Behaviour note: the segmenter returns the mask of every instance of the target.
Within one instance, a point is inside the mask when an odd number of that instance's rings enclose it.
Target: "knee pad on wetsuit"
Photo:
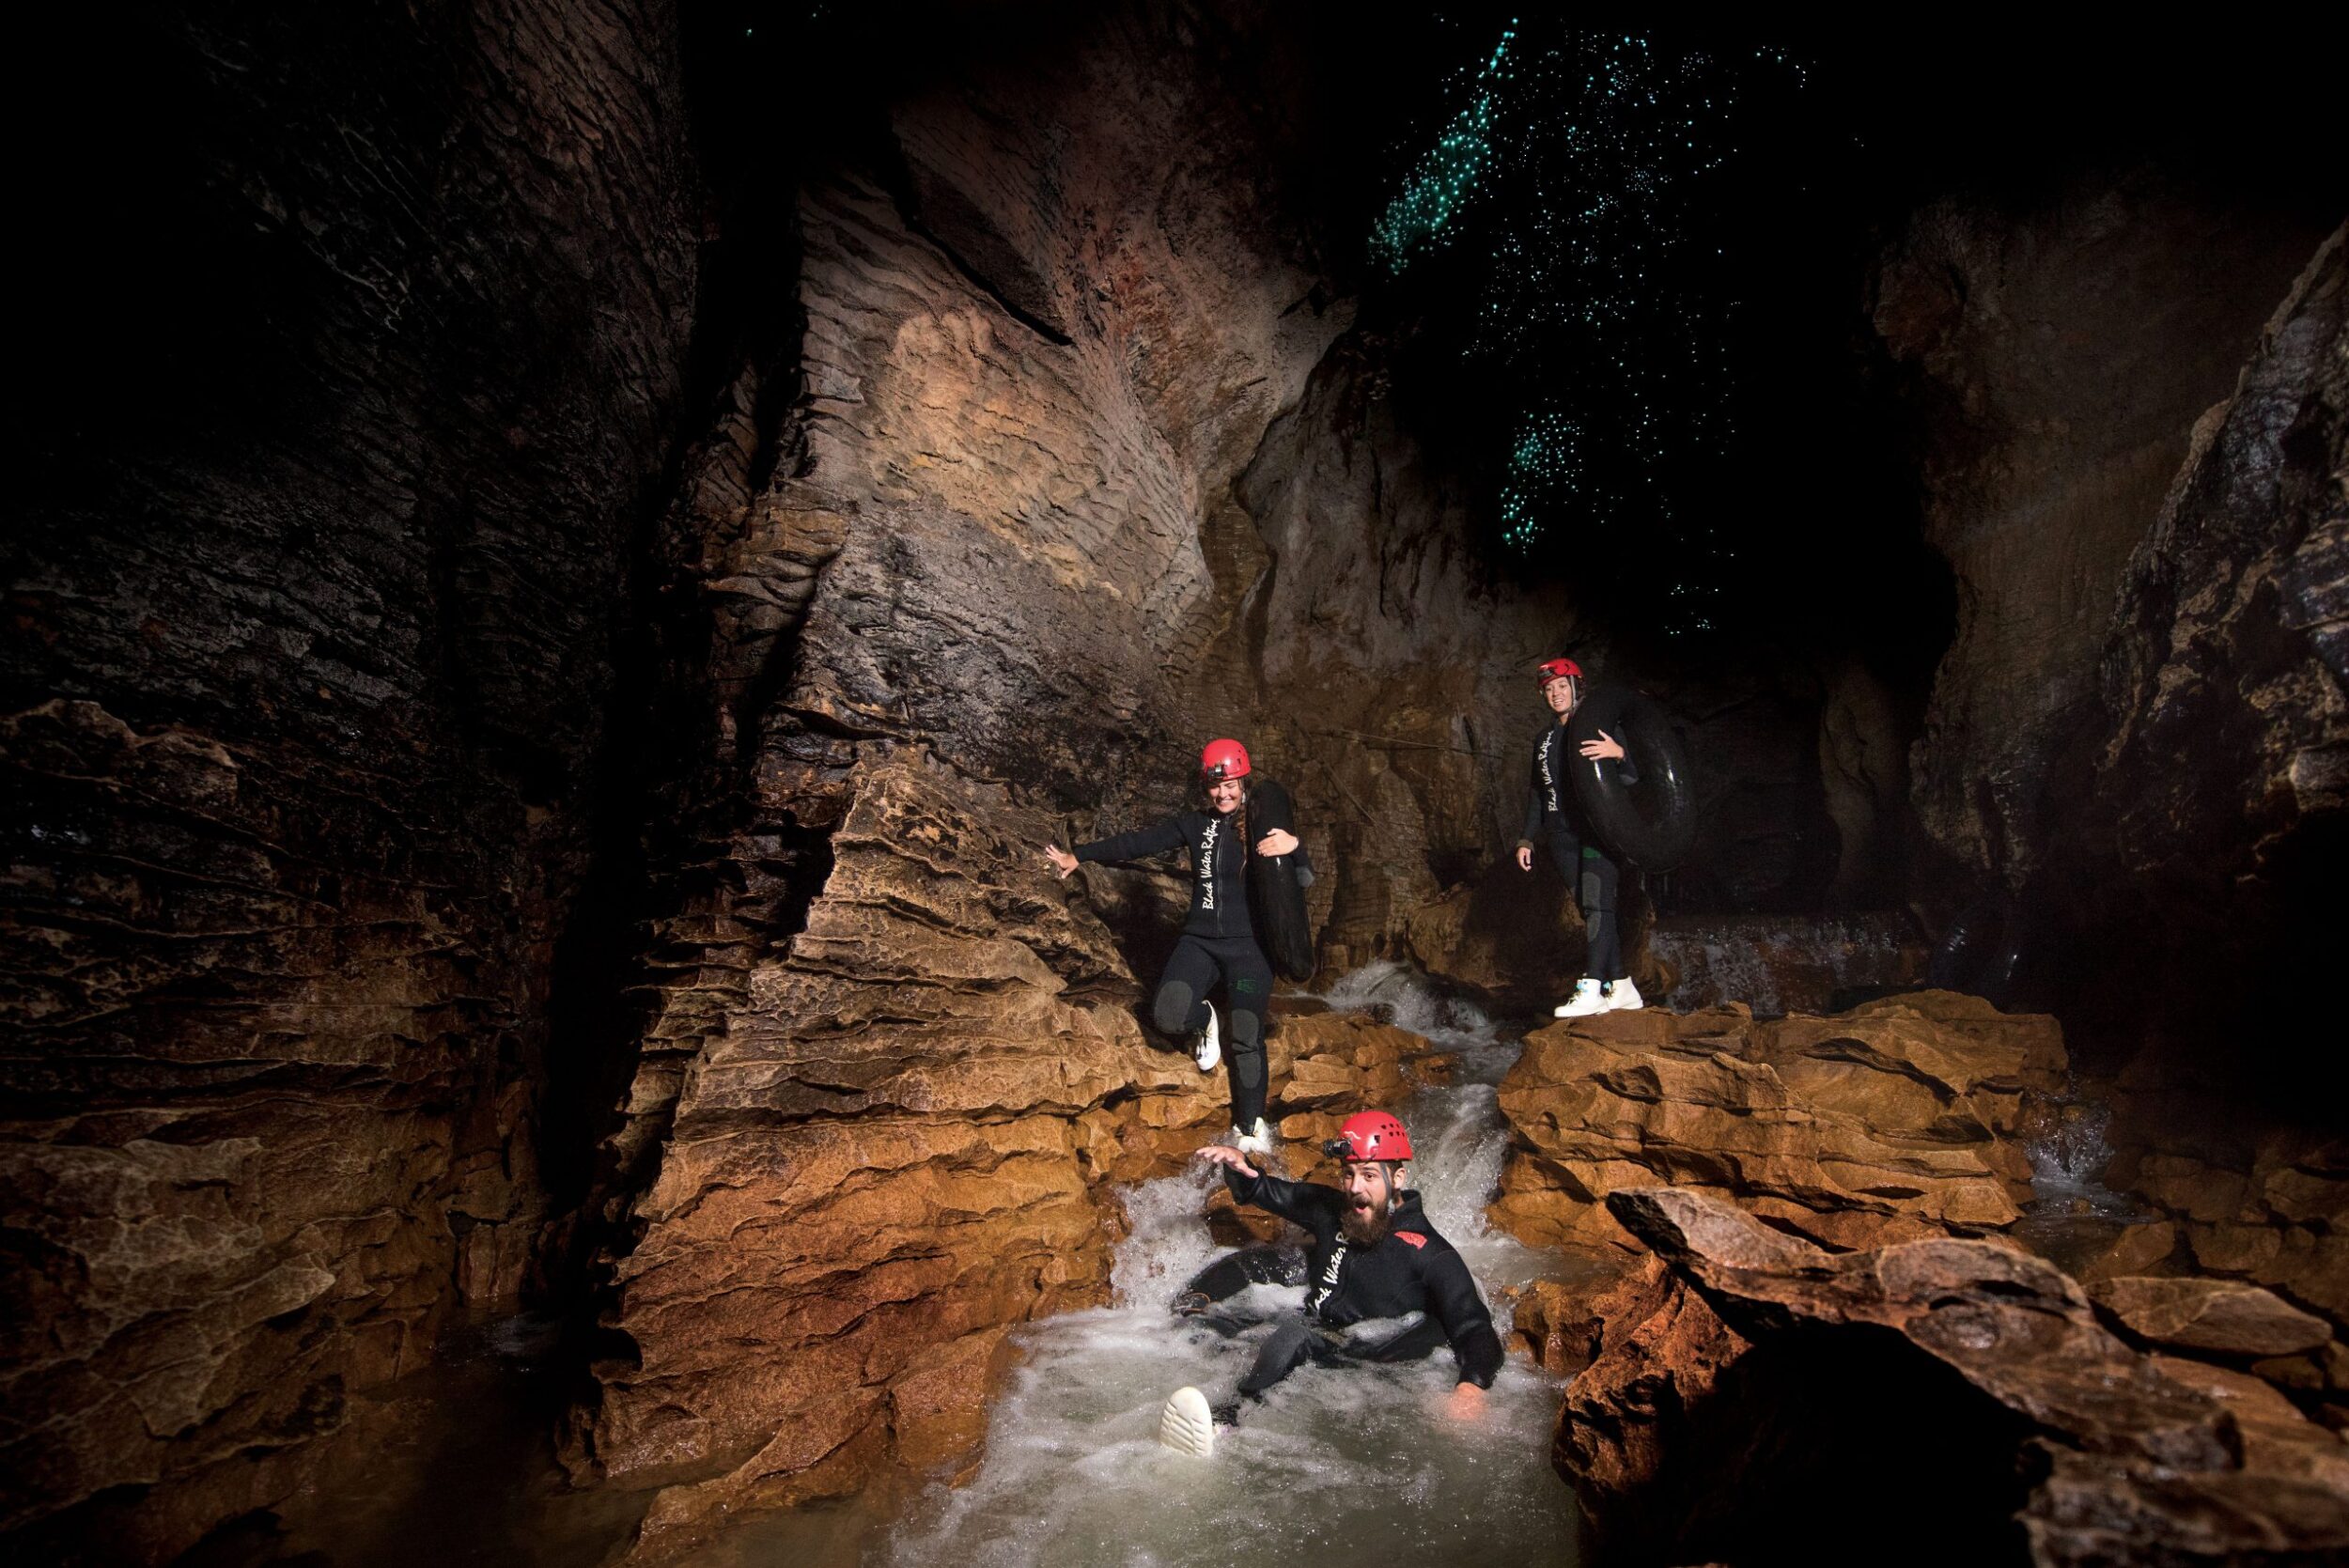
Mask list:
[[[1584,869],[1579,879],[1579,905],[1586,921],[1595,914],[1611,911],[1611,903],[1607,900],[1603,879],[1600,874],[1593,869]]]
[[[1175,1035],[1182,1033],[1192,1008],[1194,998],[1190,986],[1183,982],[1172,981],[1161,986],[1154,999],[1153,1022],[1161,1034]]]
[[[1251,1089],[1260,1086],[1266,1079],[1266,1053],[1260,1048],[1261,1020],[1253,1012],[1235,1012],[1231,1021],[1232,1054],[1231,1063],[1236,1083]]]

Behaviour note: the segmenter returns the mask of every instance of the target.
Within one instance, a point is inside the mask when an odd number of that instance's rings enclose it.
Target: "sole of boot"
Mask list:
[[[1158,1441],[1166,1448],[1199,1458],[1211,1456],[1216,1437],[1211,1409],[1204,1394],[1194,1387],[1184,1387],[1168,1399],[1162,1412]]]

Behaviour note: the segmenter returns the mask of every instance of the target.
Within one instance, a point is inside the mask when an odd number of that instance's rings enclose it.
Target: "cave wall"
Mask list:
[[[0,1352],[0,1529],[49,1560],[167,1558],[218,1520],[282,1498],[373,1389],[421,1365],[450,1312],[515,1296],[542,1218],[532,1134],[551,953],[586,858],[588,807],[630,542],[661,475],[692,309],[696,249],[670,9],[478,4],[443,8],[156,8],[60,54],[53,121],[87,160],[47,162],[42,327],[25,373],[44,396],[21,423],[36,457],[6,550],[11,629],[0,673],[8,856],[1,984],[6,1349]]]
[[[798,199],[797,340],[769,359],[747,358],[659,534],[665,593],[700,623],[676,633],[695,751],[664,791],[697,826],[699,868],[649,885],[651,1004],[596,1198],[613,1348],[567,1451],[577,1474],[668,1484],[646,1521],[646,1550],[678,1550],[724,1512],[854,1487],[877,1462],[934,1459],[932,1410],[969,1422],[1008,1325],[1104,1297],[1117,1215],[1106,1193],[1118,1134],[1141,1126],[1135,1090],[1182,1082],[1142,1040],[1129,958],[1094,909],[1140,875],[1054,880],[1039,846],[1098,816],[1128,826],[1185,798],[1205,702],[1202,667],[1232,618],[1212,520],[1261,435],[1341,330],[1255,163],[1257,125],[1239,91],[1251,40],[1187,11],[1145,22],[1122,13],[992,41],[943,85],[889,104],[885,143],[809,177]]]
[[[2070,733],[2092,720],[2100,663],[2117,617],[2124,570],[2186,458],[2194,422],[2227,392],[2265,319],[2334,218],[2314,201],[2279,204],[2232,199],[2147,173],[2083,178],[2044,199],[1949,196],[1918,211],[1878,261],[1873,318],[1921,429],[1923,533],[1958,579],[1956,641],[1935,672],[1922,734],[1911,750],[1911,800],[1926,835],[1964,877],[2018,891],[2030,881],[2055,838],[2047,815],[2050,768]]]
[[[2349,229],[2337,229],[2318,249],[2267,322],[2231,395],[2196,423],[2189,456],[2128,567],[2102,674],[2097,722],[2067,760],[2070,776],[2100,780],[2059,824],[2065,840],[2055,868],[2077,948],[2132,958],[2088,989],[2081,1006],[2125,1044],[2111,1082],[2113,1182],[2143,1195],[2155,1223],[2147,1249],[2171,1267],[2254,1280],[2338,1323],[2349,1323],[2349,1141],[2341,1138],[2338,1108],[2349,1070],[2321,1017],[2326,980],[2349,943],[2339,891],[2349,869]]]
[[[1294,38],[1205,8],[1143,20],[1111,10],[1055,35],[994,39],[940,86],[890,103],[885,144],[813,175],[799,194],[795,342],[742,362],[655,534],[673,649],[681,767],[654,791],[659,814],[692,828],[648,883],[644,1027],[589,1208],[611,1345],[566,1449],[575,1475],[665,1487],[646,1520],[645,1551],[680,1553],[724,1512],[838,1493],[889,1461],[933,1462],[948,1409],[968,1424],[1008,1324],[1103,1298],[1119,1219],[1107,1184],[1190,1067],[1155,1052],[1135,1014],[1167,945],[1174,877],[1097,867],[1054,881],[1037,846],[1143,824],[1190,798],[1200,739],[1234,732],[1308,800],[1329,969],[1411,950],[1411,927],[1448,887],[1493,868],[1514,838],[1536,703],[1529,665],[1566,639],[1604,661],[1562,595],[1495,585],[1476,556],[1469,502],[1408,439],[1386,400],[1384,350],[1319,272],[1309,217],[1266,172],[1283,130],[1255,108],[1260,79]]]
[[[152,1558],[288,1491],[360,1396],[418,1365],[449,1313],[511,1300],[538,1256],[590,1269],[607,1338],[566,1448],[575,1476],[664,1483],[646,1539],[680,1545],[718,1513],[843,1490],[887,1458],[929,1465],[963,1444],[1011,1323],[1102,1298],[1119,1219],[1107,1195],[1208,1114],[1183,1059],[1156,1056],[1132,1010],[1163,949],[1171,877],[1106,869],[1054,882],[1036,844],[1138,825],[1188,796],[1199,739],[1237,732],[1310,802],[1325,970],[1401,954],[1486,986],[1563,979],[1575,922],[1552,879],[1507,867],[1538,706],[1527,668],[1563,647],[1615,679],[1645,673],[1561,591],[1506,588],[1479,557],[1470,502],[1391,404],[1392,343],[1335,292],[1282,148],[1306,29],[1237,7],[1121,8],[1010,22],[956,70],[887,104],[878,139],[772,194],[791,230],[686,405],[698,280],[717,227],[694,185],[670,9],[521,11],[488,1],[428,12],[169,14],[138,39],[145,76],[183,128],[153,180],[182,250],[124,288],[96,266],[145,221],[117,210],[53,268],[93,334],[57,346],[27,524],[11,542],[3,751],[14,795],[8,922],[6,1496],[8,1526]],[[1960,576],[1961,629],[1913,757],[1917,811],[1955,866],[2019,886],[2062,843],[2095,844],[2157,881],[2181,866],[2319,866],[2338,802],[2339,505],[2338,259],[2310,271],[2235,400],[2190,437],[2313,239],[2128,180],[2023,215],[1951,202],[1921,215],[1884,261],[1875,318],[1927,430],[1927,530]],[[1714,790],[1692,886],[1715,908],[1806,908],[1898,895],[1900,693],[1832,663],[1678,686]],[[2087,733],[2117,778],[2156,778],[2175,731],[2211,716],[2256,759],[2250,794],[2109,798],[2122,836],[2070,833],[2039,787]],[[108,381],[128,350],[150,351],[168,421],[118,418]],[[2334,1155],[2291,1145],[2283,1203]]]

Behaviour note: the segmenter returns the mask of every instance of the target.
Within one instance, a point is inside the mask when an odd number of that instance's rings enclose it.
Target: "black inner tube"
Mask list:
[[[1676,722],[1662,706],[1634,690],[1599,687],[1578,706],[1568,723],[1569,774],[1585,816],[1601,846],[1623,861],[1649,872],[1670,871],[1682,862],[1694,845],[1697,824],[1695,794],[1686,747]],[[1617,783],[1615,763],[1583,758],[1579,747],[1603,732],[1623,744],[1638,773],[1637,784]]]
[[[1268,962],[1288,980],[1301,982],[1310,979],[1315,970],[1315,944],[1301,886],[1298,883],[1294,856],[1266,857],[1253,853],[1252,846],[1247,871],[1249,898],[1254,933]],[[1294,801],[1287,788],[1273,780],[1261,780],[1252,791],[1249,832],[1252,840],[1274,829],[1296,832]]]

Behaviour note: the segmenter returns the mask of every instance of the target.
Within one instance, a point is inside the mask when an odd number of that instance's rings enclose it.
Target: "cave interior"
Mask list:
[[[846,1499],[968,1461],[1023,1325],[1110,1300],[1121,1186],[1170,1175],[1223,1112],[1148,1028],[1147,987],[1175,942],[1184,878],[1128,865],[1055,882],[1036,850],[1138,826],[1187,799],[1200,741],[1236,734],[1302,801],[1318,994],[1378,963],[1527,1033],[1572,984],[1584,920],[1561,878],[1515,869],[1539,660],[1565,655],[1672,714],[1692,780],[1693,846],[1626,880],[1626,945],[1652,1006],[1590,1066],[1545,1047],[1543,1094],[1643,1073],[1605,1159],[1545,1141],[1532,1048],[1500,1093],[1512,1132],[1494,1222],[1651,1268],[1596,1309],[1517,1300],[1517,1322],[1594,1325],[1555,1441],[1591,1562],[1817,1560],[1810,1489],[1864,1473],[1867,1531],[1899,1529],[1898,1456],[1966,1480],[1965,1560],[2134,1561],[2203,1514],[2143,1477],[2200,1436],[2265,1557],[2212,1525],[2183,1561],[2349,1560],[2349,1462],[2310,1445],[2349,1427],[2349,1350],[2223,1348],[2204,1388],[2115,1301],[2199,1281],[2349,1333],[2349,1060],[2318,981],[2349,947],[2349,197],[2330,46],[2243,23],[2147,37],[1943,17],[1939,34],[1803,25],[1602,33],[1509,9],[1145,0],[1102,4],[235,4],[62,19],[27,99],[28,343],[13,394],[30,491],[7,540],[4,1185],[0,1534],[54,1561],[385,1561],[429,1499],[391,1498],[319,1559],[295,1526],[388,1442],[426,1448],[423,1488],[479,1465],[535,1510],[586,1497],[576,1560],[685,1561],[743,1514]],[[1970,1313],[2036,1290],[2175,1444],[1977,1366],[1950,1315],[1803,1298],[1610,1213],[1608,1182],[1699,1187],[1833,1254],[1991,1237],[2053,1203],[2020,1153],[2073,1138],[2130,1211],[2058,1258],[2078,1281],[1950,1285]],[[1373,1042],[1304,1000],[1275,1013],[1275,1096],[1299,1146],[1324,1132],[1314,1070],[1399,1094]],[[1655,1428],[1663,1480],[1571,1431],[1656,1348],[1714,1411]],[[1736,1128],[1818,1111],[1878,1151],[1765,1175]],[[1907,1421],[1914,1450],[1808,1449],[1817,1431]],[[525,1376],[484,1392],[483,1344],[526,1322]],[[414,1410],[478,1398],[499,1413],[427,1441]],[[1681,1094],[1721,1150],[1657,1148]],[[1932,1164],[1916,1181],[1815,1176],[1877,1158]]]

